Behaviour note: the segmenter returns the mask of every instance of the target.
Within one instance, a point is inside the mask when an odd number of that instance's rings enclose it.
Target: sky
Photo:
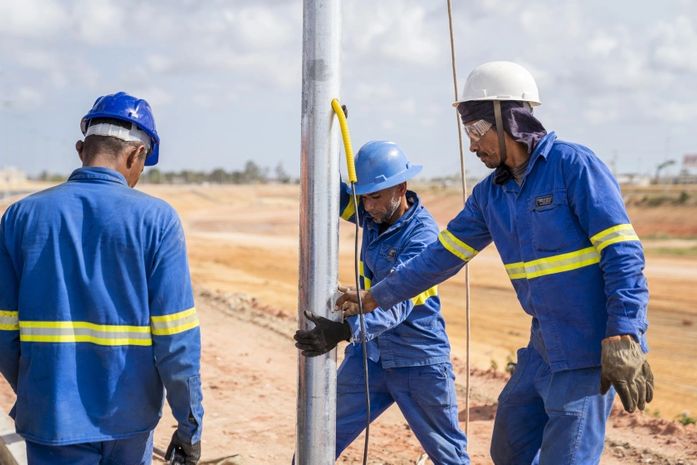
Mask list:
[[[33,175],[43,171],[67,174],[80,164],[73,146],[81,137],[79,121],[98,96],[123,90],[149,101],[153,107],[161,140],[159,169],[170,171],[186,170],[241,169],[248,159],[272,168],[280,164],[293,175],[299,174],[302,35],[302,1],[294,0],[26,0],[0,2],[0,155],[0,166],[15,166]],[[653,173],[658,164],[671,158],[679,162],[669,169],[677,171],[684,154],[697,152],[697,1],[557,0],[453,0],[457,66],[460,89],[472,68],[489,60],[513,60],[527,67],[537,79],[543,104],[535,113],[548,130],[554,130],[560,138],[589,146],[617,172]],[[455,175],[459,169],[448,34],[446,0],[342,0],[341,101],[349,106],[354,148],[376,138],[396,141],[414,162],[423,164],[425,177]],[[468,172],[475,177],[488,172],[472,154],[466,153]]]

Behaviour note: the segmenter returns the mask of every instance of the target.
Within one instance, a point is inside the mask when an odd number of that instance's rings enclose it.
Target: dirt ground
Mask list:
[[[180,213],[186,229],[192,275],[197,292],[197,306],[202,320],[205,410],[204,460],[239,454],[225,463],[264,464],[288,464],[294,448],[297,355],[290,338],[296,327],[298,246],[298,186],[143,186],[143,190],[171,202]],[[651,292],[649,341],[651,348],[650,360],[657,379],[656,397],[648,413],[638,415],[613,414],[603,464],[697,464],[697,428],[671,422],[679,413],[697,416],[697,375],[693,359],[697,351],[697,255],[663,254],[668,244],[661,228],[670,226],[690,248],[697,237],[697,210],[677,208],[629,209],[632,221],[647,246],[647,273]],[[527,340],[529,320],[521,310],[494,248],[490,246],[470,264],[472,309],[472,401],[469,450],[475,464],[489,464],[488,449],[497,394],[506,380],[502,369]],[[371,429],[371,464],[414,464],[422,452],[398,410],[390,408]],[[460,408],[464,410],[465,298],[464,272],[442,285],[443,306],[457,370]],[[424,202],[442,226],[460,210],[460,194],[424,190]],[[343,224],[340,231],[340,281],[352,282],[353,229]],[[171,433],[172,421],[167,415],[157,430],[157,446],[164,448]],[[338,463],[359,463],[363,442],[357,440]],[[0,405],[9,410],[11,396],[5,384],[0,387]],[[0,211],[13,199],[0,200]]]

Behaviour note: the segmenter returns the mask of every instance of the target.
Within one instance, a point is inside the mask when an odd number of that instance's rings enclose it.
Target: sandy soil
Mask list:
[[[295,317],[285,311],[273,308],[245,295],[199,288],[197,298],[204,336],[203,353],[204,399],[206,411],[205,431],[203,443],[203,461],[223,465],[288,464],[295,445],[295,407],[297,376],[297,356],[291,338],[296,326]],[[697,429],[641,415],[626,415],[618,411],[614,412],[609,426],[603,465],[636,464],[684,465],[697,464]],[[469,452],[475,465],[489,465],[488,447],[496,408],[496,396],[505,382],[505,376],[499,372],[475,369],[472,376],[471,415],[469,438]],[[370,465],[414,465],[423,452],[400,413],[394,406],[381,416],[371,430]],[[156,446],[164,450],[175,424],[170,416],[166,416],[156,432]],[[458,377],[458,392],[461,422],[464,422],[464,389],[465,369],[463,361],[456,357],[454,363]],[[362,435],[342,456],[337,463],[360,464],[363,441]],[[221,458],[236,455],[226,461]]]
[[[178,210],[185,224],[191,265],[204,337],[203,371],[206,412],[204,459],[210,460],[232,454],[240,454],[226,463],[275,464],[288,463],[294,447],[297,355],[290,338],[296,327],[298,240],[298,186],[145,186],[144,190],[170,201]],[[652,351],[649,357],[657,377],[657,395],[648,415],[614,415],[602,464],[697,464],[697,429],[669,421],[682,411],[697,416],[697,371],[692,360],[697,352],[697,258],[648,254],[647,269],[651,292],[649,341]],[[470,452],[476,464],[489,464],[488,447],[497,395],[506,379],[501,372],[518,347],[526,344],[529,320],[519,307],[496,251],[490,246],[471,264],[472,308],[472,355],[473,365]],[[422,452],[397,409],[391,409],[383,415],[371,432],[371,462],[375,464],[414,464]],[[442,285],[445,315],[459,377],[460,407],[464,409],[465,301],[464,272]],[[683,238],[697,238],[697,215],[684,209],[662,208],[660,223],[654,210],[630,211],[634,225],[642,235],[661,237],[661,225],[680,225]],[[424,201],[442,226],[459,210],[460,198],[457,193],[424,192]],[[340,233],[340,280],[352,282],[353,229],[343,224]],[[166,416],[157,431],[157,446],[164,448],[171,433],[172,418]],[[362,444],[358,440],[338,463],[359,463]],[[8,409],[12,399],[5,384],[0,387],[0,405]],[[1,211],[11,199],[6,199],[0,202]],[[659,413],[667,420],[652,418]]]

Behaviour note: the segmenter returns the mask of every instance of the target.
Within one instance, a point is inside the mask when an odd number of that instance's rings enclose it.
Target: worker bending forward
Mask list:
[[[458,412],[453,370],[450,361],[450,346],[441,314],[437,287],[432,287],[412,298],[406,298],[366,315],[365,319],[372,421],[394,403],[398,405],[410,427],[435,465],[461,465],[470,463],[466,450],[466,438],[458,424]],[[358,180],[356,191],[360,196],[358,218],[363,229],[360,262],[360,285],[365,290],[385,278],[397,267],[420,253],[438,237],[437,224],[414,192],[407,190],[407,181],[420,172],[422,166],[410,164],[400,148],[392,142],[375,141],[365,144],[358,153],[355,161]],[[340,340],[349,340],[344,359],[338,370],[337,391],[336,457],[366,428],[365,387],[359,319],[354,316],[341,323],[308,314],[316,326],[312,330],[296,332],[296,345],[307,356],[320,355],[334,348]],[[344,184],[341,194],[342,219],[354,222],[358,220],[348,189]]]
[[[648,290],[643,273],[644,257],[640,242],[627,216],[618,184],[604,164],[588,147],[559,140],[532,115],[532,105],[540,104],[535,80],[523,67],[511,62],[490,62],[475,69],[468,78],[458,110],[470,141],[470,148],[493,173],[476,185],[463,210],[456,216],[425,251],[363,294],[365,309],[388,308],[451,277],[489,243],[494,242],[523,309],[532,317],[529,346],[518,351],[516,370],[500,395],[490,451],[495,465],[587,465],[599,463],[603,447],[606,422],[616,389],[627,412],[642,409],[653,397],[653,377],[645,356],[646,344]],[[356,293],[347,293],[336,302],[350,313],[355,312]]]
[[[26,197],[8,208],[0,225],[0,371],[18,396],[11,413],[18,433],[26,440],[29,465],[138,465],[151,463],[153,431],[160,418],[165,389],[177,426],[166,455],[175,456],[179,464],[194,465],[199,459],[203,410],[201,402],[199,322],[194,306],[183,231],[175,211],[165,202],[130,188],[137,183],[144,166],[158,163],[159,140],[150,106],[145,101],[121,92],[99,98],[80,123],[85,138],[75,143],[82,165],[62,184]]]

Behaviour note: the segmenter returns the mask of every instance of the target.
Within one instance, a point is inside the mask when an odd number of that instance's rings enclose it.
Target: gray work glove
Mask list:
[[[612,385],[619,396],[626,411],[631,413],[637,409],[644,410],[646,404],[652,401],[654,379],[651,369],[639,344],[630,336],[623,336],[619,339],[606,339],[602,341],[601,358],[601,382],[600,393],[605,394]]]

